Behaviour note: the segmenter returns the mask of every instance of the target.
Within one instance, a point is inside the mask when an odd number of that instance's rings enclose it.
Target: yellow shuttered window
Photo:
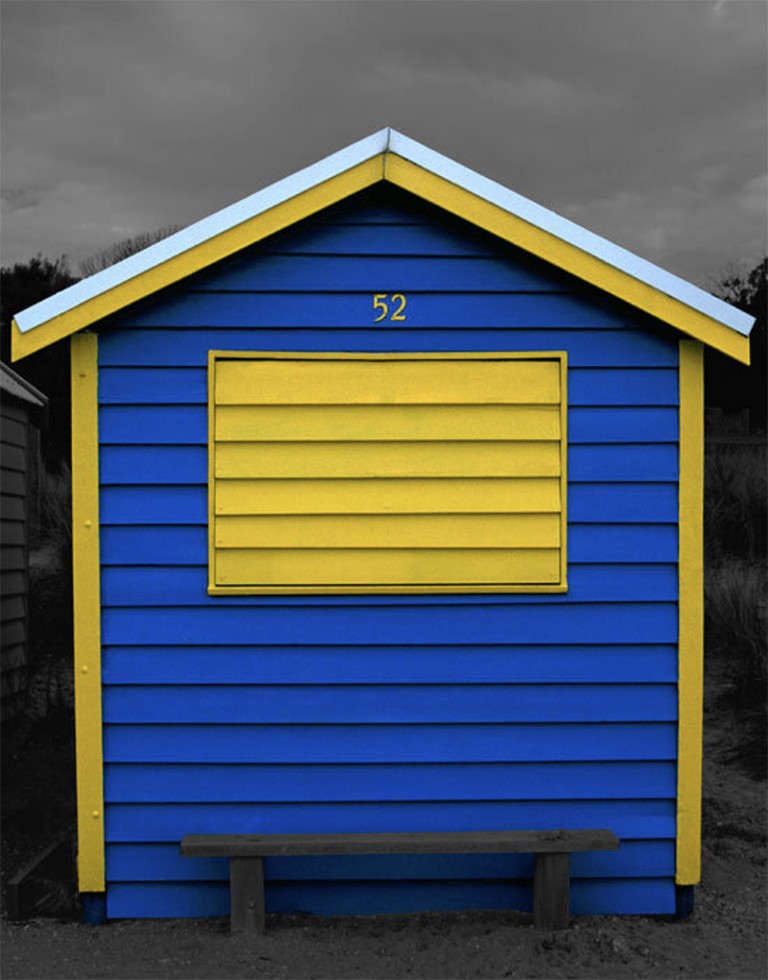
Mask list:
[[[566,590],[566,357],[565,353],[333,354],[211,351],[209,365],[209,591],[216,594],[340,592],[561,592]]]

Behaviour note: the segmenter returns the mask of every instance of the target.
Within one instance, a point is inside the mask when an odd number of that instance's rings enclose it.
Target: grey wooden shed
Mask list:
[[[4,724],[19,714],[25,683],[28,654],[28,595],[30,524],[37,505],[35,497],[36,475],[39,464],[39,432],[46,425],[48,398],[4,363],[0,363],[0,403],[2,424],[0,428],[0,593],[0,659],[1,673],[0,718]]]

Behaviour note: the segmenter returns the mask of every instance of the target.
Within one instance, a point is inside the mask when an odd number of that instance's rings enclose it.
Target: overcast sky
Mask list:
[[[285,2],[253,0],[101,0],[97,2],[2,0],[2,158],[2,264],[66,253],[75,271],[81,258],[126,236],[201,218],[334,151],[388,125],[704,287],[729,263],[755,263],[766,251],[768,7],[763,0],[569,0],[486,2],[318,0]]]

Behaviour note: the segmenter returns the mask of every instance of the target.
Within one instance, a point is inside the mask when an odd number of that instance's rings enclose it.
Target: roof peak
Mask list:
[[[211,215],[23,311],[15,316],[14,356],[23,356],[83,327],[275,231],[275,215],[291,201],[305,201],[306,211],[296,207],[281,228],[380,180],[391,181],[459,214],[474,222],[479,209],[489,216],[484,227],[577,275],[743,361],[748,361],[748,336],[754,319],[697,287],[488,178],[387,126]],[[618,276],[625,292],[613,288]]]

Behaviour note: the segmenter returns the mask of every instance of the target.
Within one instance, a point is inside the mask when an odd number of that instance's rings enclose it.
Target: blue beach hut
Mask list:
[[[16,315],[12,329],[16,359],[69,335],[72,349],[74,587],[79,876],[87,907],[117,917],[227,915],[229,907],[227,860],[179,857],[184,834],[609,828],[622,840],[619,851],[573,855],[571,895],[575,913],[672,913],[699,879],[701,797],[703,344],[748,363],[751,318],[676,277],[390,129],[386,128]],[[531,855],[274,857],[266,861],[267,910],[342,913],[530,906]]]

